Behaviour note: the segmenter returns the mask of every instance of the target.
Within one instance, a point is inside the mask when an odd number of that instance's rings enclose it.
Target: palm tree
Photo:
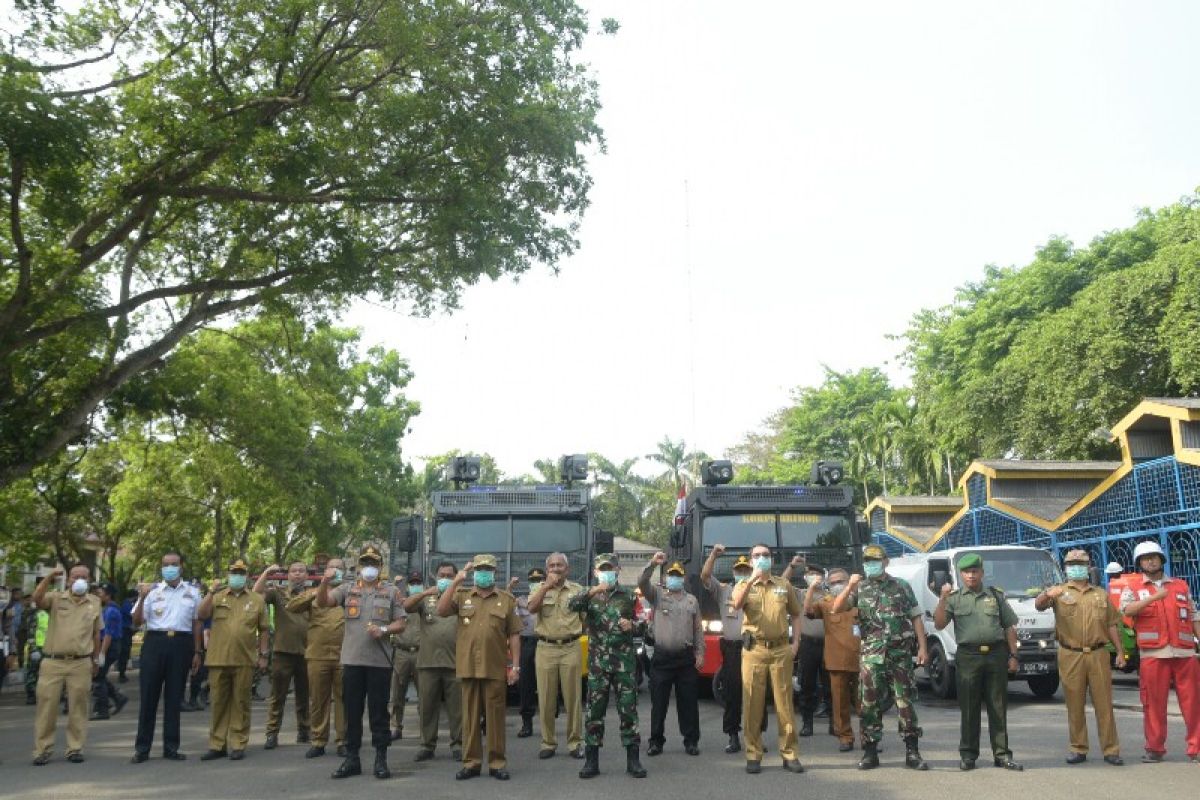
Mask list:
[[[710,458],[702,451],[688,452],[685,440],[674,441],[667,435],[658,443],[656,452],[647,454],[645,458],[663,464],[666,469],[659,479],[665,481],[669,480],[677,493],[682,488],[686,479],[695,482],[700,470],[700,463]]]
[[[596,505],[606,509],[611,517],[606,527],[624,535],[640,534],[644,508],[642,492],[646,484],[646,480],[632,471],[640,458],[632,458],[616,463],[594,452],[589,457],[594,465],[596,482],[601,492]]]

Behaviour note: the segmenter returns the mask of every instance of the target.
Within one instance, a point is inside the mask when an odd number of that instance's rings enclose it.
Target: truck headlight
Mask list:
[[[723,623],[719,620],[707,621],[709,620],[702,620],[702,630],[706,632],[715,633],[719,633],[723,631]]]

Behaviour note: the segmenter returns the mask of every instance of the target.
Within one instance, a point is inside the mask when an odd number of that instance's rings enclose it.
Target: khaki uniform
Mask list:
[[[93,655],[100,627],[101,607],[99,598],[90,594],[77,597],[66,591],[46,593],[43,598],[50,616],[36,690],[37,706],[36,710],[34,755],[49,754],[53,750],[60,698],[65,685],[68,702],[68,717],[66,741],[68,754],[80,752],[86,743],[88,712],[88,698],[91,692]]]
[[[286,607],[290,613],[306,615],[308,624],[305,657],[308,680],[309,702],[308,718],[313,746],[324,747],[329,739],[329,721],[331,700],[334,707],[336,746],[344,746],[346,725],[342,695],[341,649],[344,630],[344,612],[338,607],[325,608],[315,605],[316,588],[290,598]]]
[[[214,594],[212,604],[212,623],[206,660],[209,676],[212,715],[210,725],[209,748],[216,751],[245,749],[249,740],[251,684],[258,656],[259,635],[270,628],[270,618],[264,598],[247,588],[237,592],[228,588]]]
[[[567,749],[572,752],[583,745],[583,722],[580,692],[583,676],[582,649],[579,641],[583,630],[583,613],[569,610],[568,603],[571,598],[584,590],[582,585],[566,580],[562,585],[545,591],[536,617],[535,632],[538,640],[535,661],[535,669],[539,706],[538,711],[541,730],[541,749],[555,750],[557,746],[555,723],[558,693],[562,692],[566,718]]]
[[[420,632],[418,626],[409,624],[403,633],[391,637],[393,645],[393,669],[390,692],[391,700],[391,728],[398,733],[403,731],[403,720],[408,690],[415,681],[415,672],[420,640]]]
[[[798,760],[798,736],[794,720],[792,697],[793,659],[788,636],[789,617],[799,621],[802,611],[797,595],[789,582],[778,576],[771,576],[765,582],[757,583],[746,590],[743,602],[743,633],[754,635],[754,647],[743,651],[742,664],[745,751],[747,761],[761,761],[763,753],[762,726],[768,690],[772,693],[778,718],[780,755],[784,761]]]
[[[309,735],[309,685],[305,655],[307,640],[308,619],[305,614],[288,611],[288,603],[297,595],[290,586],[271,588],[264,595],[266,605],[274,607],[275,631],[272,650],[271,679],[272,692],[269,703],[266,735],[277,735],[280,729],[286,699],[293,682],[295,686],[296,717],[298,732],[303,739]]]
[[[830,679],[833,733],[842,743],[853,744],[854,737],[850,712],[859,713],[858,681],[861,642],[857,632],[858,611],[854,608],[834,613],[832,609],[836,596],[825,594],[813,607],[812,616],[823,621],[825,629],[823,662]]]
[[[449,743],[452,750],[462,747],[462,691],[456,672],[455,656],[458,621],[456,617],[439,617],[436,612],[437,596],[429,596],[423,600],[418,612],[410,615],[409,620],[419,632],[420,649],[417,654],[416,665],[418,696],[418,708],[421,732],[421,748],[433,752],[437,746],[440,709],[445,706],[449,727]]]
[[[1112,683],[1110,657],[1106,646],[1109,641],[1108,627],[1120,623],[1120,614],[1109,600],[1105,590],[1089,584],[1081,589],[1067,582],[1063,594],[1051,599],[1056,621],[1056,637],[1059,643],[1058,668],[1067,711],[1070,746],[1071,752],[1087,754],[1089,747],[1085,710],[1087,696],[1090,691],[1101,747],[1105,756],[1119,756],[1120,749],[1112,703]]]
[[[480,720],[485,718],[487,731],[487,765],[489,769],[502,769],[506,767],[505,701],[506,697],[506,666],[509,662],[509,637],[520,634],[521,624],[516,613],[516,598],[505,591],[493,590],[485,596],[477,587],[457,589],[453,602],[459,624],[456,642],[456,672],[461,684],[465,724],[463,764],[466,769],[481,770],[483,759]]]

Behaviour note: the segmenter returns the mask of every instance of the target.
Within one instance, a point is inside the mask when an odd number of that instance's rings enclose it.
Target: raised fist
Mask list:
[[[474,565],[473,560],[466,562],[462,570],[462,573],[466,573],[470,572],[474,570]]]
[[[153,587],[153,583],[144,582],[140,582],[137,587],[138,595],[143,598],[150,592]]]
[[[1062,595],[1064,590],[1061,585],[1058,585],[1048,588],[1045,593],[1047,597],[1052,598],[1056,598]]]
[[[518,585],[520,580],[518,576],[514,576],[509,579],[508,586],[510,591]]]
[[[852,589],[860,584],[862,580],[862,576],[856,573],[851,575],[848,582],[848,586]]]
[[[265,568],[264,572],[268,574],[281,571],[282,568],[277,564],[272,564]]]
[[[953,587],[950,583],[946,583],[941,587],[940,594],[941,598],[946,598],[953,593]]]
[[[726,550],[726,545],[718,543],[712,546],[712,552],[718,556],[723,555]]]
[[[336,577],[337,571],[335,567],[327,567],[323,574],[323,581],[328,582],[333,581]]]
[[[804,557],[799,554],[795,554],[790,561],[790,565],[794,568],[806,565],[806,561]]]
[[[48,573],[47,577],[51,579],[51,580],[59,578],[65,574],[64,569],[60,567],[56,567]]]
[[[659,565],[663,565],[666,561],[666,555],[663,551],[659,551],[654,554],[651,560],[653,564]]]
[[[210,587],[209,585],[210,592],[215,592],[221,587],[222,583],[220,579],[215,579],[210,582]]]

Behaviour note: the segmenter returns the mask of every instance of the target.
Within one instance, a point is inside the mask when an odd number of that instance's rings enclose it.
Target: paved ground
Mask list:
[[[265,704],[254,704],[251,744],[246,761],[200,763],[196,757],[204,750],[208,713],[183,714],[185,763],[169,763],[158,758],[160,745],[146,764],[129,765],[136,723],[136,683],[125,685],[133,698],[121,716],[90,725],[85,765],[72,765],[61,759],[61,737],[55,760],[43,768],[30,767],[32,708],[24,705],[21,690],[10,686],[0,696],[0,797],[105,799],[174,798],[264,798],[285,795],[291,800],[366,792],[437,798],[485,797],[491,800],[553,796],[568,800],[615,792],[659,793],[667,797],[729,797],[752,786],[759,792],[811,792],[825,800],[856,800],[867,794],[877,798],[959,799],[974,792],[1009,798],[1028,793],[1100,797],[1138,796],[1151,784],[1157,796],[1193,797],[1200,778],[1200,767],[1182,757],[1183,725],[1177,713],[1170,717],[1169,764],[1140,765],[1141,721],[1135,681],[1118,678],[1118,722],[1128,766],[1117,769],[1096,761],[1071,768],[1063,764],[1066,730],[1061,698],[1038,702],[1018,683],[1010,693],[1010,736],[1017,757],[1027,768],[1025,773],[1007,773],[987,766],[969,774],[957,770],[957,707],[943,702],[923,700],[918,710],[924,731],[923,754],[934,764],[931,773],[916,773],[899,767],[904,752],[894,733],[894,717],[889,718],[881,769],[866,774],[853,769],[858,754],[838,754],[835,741],[825,734],[802,740],[802,760],[810,772],[797,776],[779,770],[772,732],[762,775],[745,775],[742,757],[723,754],[719,707],[711,700],[701,701],[702,755],[697,759],[684,754],[671,716],[666,753],[658,758],[642,758],[651,776],[638,782],[623,774],[623,753],[612,745],[602,752],[602,776],[587,782],[576,778],[580,763],[563,755],[547,761],[536,760],[538,738],[515,739],[516,718],[509,718],[510,783],[501,783],[486,777],[463,783],[452,780],[456,768],[441,749],[436,760],[414,765],[415,743],[405,738],[389,751],[394,777],[385,783],[368,776],[334,783],[328,777],[339,761],[334,757],[304,760],[304,746],[294,744],[294,717],[284,726],[283,745],[273,752],[262,751]],[[648,700],[642,692],[642,722],[648,718]],[[407,726],[416,727],[411,704]]]

